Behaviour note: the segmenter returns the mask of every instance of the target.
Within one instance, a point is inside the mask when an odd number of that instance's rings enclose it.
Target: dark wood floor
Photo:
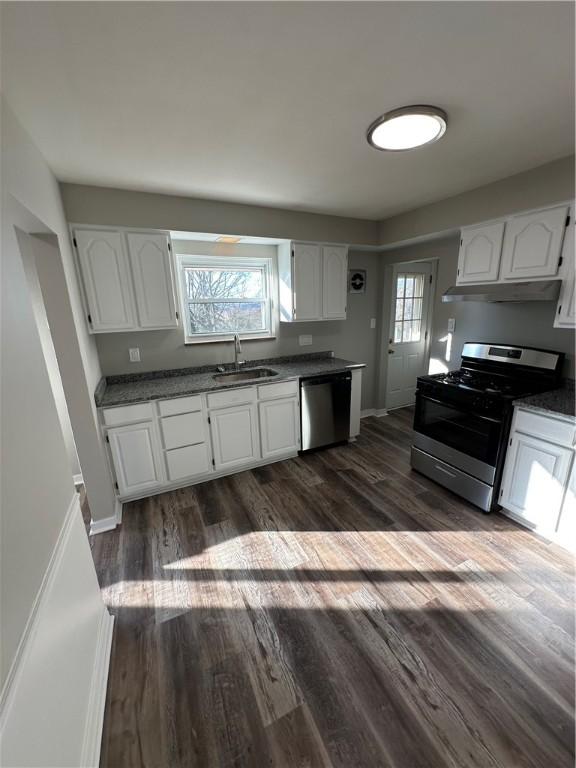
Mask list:
[[[570,768],[574,765],[573,568],[571,556],[499,515],[486,516],[409,469],[410,410],[364,420],[358,442],[126,505],[121,529],[90,539],[105,600],[116,617],[101,764],[105,768],[224,768],[232,767],[333,768]]]

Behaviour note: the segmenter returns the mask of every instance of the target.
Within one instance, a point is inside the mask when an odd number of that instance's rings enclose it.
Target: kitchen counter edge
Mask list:
[[[304,378],[310,376],[344,372],[348,370],[365,368],[366,364],[338,358],[327,358],[307,361],[275,364],[271,361],[266,365],[278,371],[278,375],[248,380],[244,382],[217,382],[212,378],[218,374],[216,370],[194,374],[185,374],[181,376],[159,377],[156,370],[152,378],[123,384],[116,383],[107,385],[100,382],[94,394],[97,408],[106,408],[160,400],[173,399],[198,394],[209,393],[248,386],[272,384],[278,382]],[[263,367],[260,363],[255,367]]]

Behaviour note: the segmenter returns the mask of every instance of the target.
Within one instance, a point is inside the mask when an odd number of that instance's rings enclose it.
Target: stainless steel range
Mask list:
[[[460,369],[449,373],[418,377],[414,426],[415,434],[411,454],[412,467],[488,512],[498,509],[498,497],[513,408],[513,400],[530,394],[557,388],[560,384],[563,353],[504,345],[479,343],[466,343],[463,348]]]

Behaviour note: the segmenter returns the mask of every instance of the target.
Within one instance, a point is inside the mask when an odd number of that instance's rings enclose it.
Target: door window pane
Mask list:
[[[421,327],[422,322],[423,296],[425,275],[416,273],[405,273],[397,276],[396,288],[395,309],[394,343],[420,342],[422,332]]]

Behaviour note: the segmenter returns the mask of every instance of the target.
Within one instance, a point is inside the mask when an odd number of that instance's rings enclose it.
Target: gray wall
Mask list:
[[[380,222],[379,240],[381,245],[394,244],[403,241],[458,229],[463,226],[507,215],[518,211],[547,205],[559,201],[574,199],[574,156],[572,155],[533,169],[408,212],[403,213]]]
[[[116,189],[72,184],[61,184],[61,192],[68,221],[75,223],[165,229],[195,232],[212,232],[224,234],[310,240],[361,245],[378,245],[378,223],[373,221],[257,206]]]
[[[374,407],[374,379],[377,329],[370,329],[370,318],[378,318],[379,276],[379,254],[364,252],[350,252],[350,267],[367,269],[367,290],[365,294],[349,295],[347,320],[310,323],[279,324],[277,338],[272,340],[243,341],[243,356],[246,360],[296,353],[331,350],[338,356],[368,363],[363,379],[362,408]],[[96,336],[101,366],[104,375],[228,362],[234,359],[231,343],[214,343],[195,345],[185,345],[182,329],[166,331],[152,331],[137,333],[102,334]],[[140,347],[141,362],[135,364],[128,361],[128,347]],[[311,346],[299,347],[298,336],[302,334],[311,334],[314,340]]]
[[[392,264],[401,262],[436,259],[438,267],[436,287],[433,305],[430,364],[432,372],[458,367],[463,345],[466,341],[498,342],[529,346],[564,352],[567,358],[563,375],[574,377],[574,361],[575,332],[571,329],[553,329],[556,302],[505,304],[495,304],[468,302],[442,304],[441,298],[444,291],[455,284],[459,245],[459,236],[454,237],[407,246],[386,252],[382,257],[384,263],[383,282],[382,317],[389,318],[392,286],[391,282]],[[386,372],[388,358],[386,336],[383,332],[377,378],[377,407],[384,408]],[[447,326],[449,318],[455,318],[455,331],[452,338],[450,354],[447,358]]]

